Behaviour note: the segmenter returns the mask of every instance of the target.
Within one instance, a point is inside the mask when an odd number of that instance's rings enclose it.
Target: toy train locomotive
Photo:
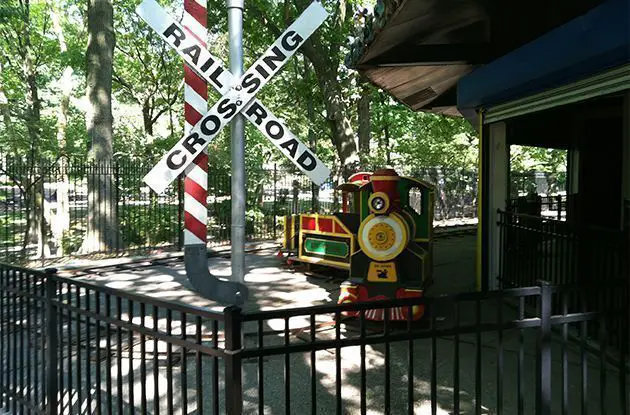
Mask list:
[[[349,277],[341,286],[339,303],[349,303],[398,298],[421,297],[424,291],[432,282],[432,232],[434,197],[434,186],[414,178],[399,176],[393,169],[384,169],[371,173],[357,173],[351,176],[348,182],[336,188],[342,192],[342,212],[331,215],[307,214],[286,216],[284,250],[293,261],[322,265],[349,271]],[[393,321],[408,320],[408,307],[390,308],[389,320]],[[366,311],[366,319],[379,321],[384,319],[383,309]],[[412,311],[414,321],[421,318],[424,312],[423,306],[413,306]]]

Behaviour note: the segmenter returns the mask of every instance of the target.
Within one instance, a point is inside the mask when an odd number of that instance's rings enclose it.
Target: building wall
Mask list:
[[[506,206],[506,201],[509,196],[509,147],[507,144],[506,123],[502,122],[498,122],[489,126],[488,143],[489,156],[488,159],[489,163],[488,196],[488,238],[487,242],[490,250],[488,257],[489,262],[488,267],[489,279],[486,287],[491,290],[499,288],[497,279],[500,275],[500,263],[499,261],[501,249],[500,230],[498,224],[499,218],[497,210],[505,210]]]
[[[623,222],[626,227],[630,227],[630,88],[624,93],[623,114],[622,113],[623,121],[623,158],[622,191],[624,207],[623,208]]]
[[[617,94],[551,111],[555,117],[543,112],[527,115],[528,121],[511,119],[487,125],[485,139],[482,171],[486,174],[483,201],[484,220],[482,224],[482,286],[487,289],[498,289],[497,280],[501,272],[501,233],[498,224],[497,209],[505,210],[509,187],[509,144],[531,144],[534,140],[538,146],[545,146],[545,139],[549,138],[549,148],[559,148],[558,143],[566,143],[561,148],[567,148],[569,156],[569,194],[574,194],[571,218],[574,226],[583,226],[590,229],[594,227],[622,230],[624,221],[630,225],[630,202],[626,202],[626,209],[624,214],[624,201],[630,201],[630,91],[623,98]],[[527,135],[517,127],[527,125]],[[597,269],[597,264],[589,263],[588,269]],[[527,139],[527,143],[519,142],[521,138]],[[588,250],[588,242],[583,248]]]

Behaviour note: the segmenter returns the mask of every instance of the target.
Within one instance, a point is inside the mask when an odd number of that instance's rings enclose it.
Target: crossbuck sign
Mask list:
[[[222,97],[190,131],[190,133],[180,140],[158,163],[145,177],[144,181],[157,193],[162,193],[170,183],[182,173],[214,138],[232,119],[236,114],[241,113],[249,120],[284,154],[317,185],[321,185],[330,175],[330,169],[313,153],[276,117],[254,97],[257,93],[281,68],[290,59],[306,40],[326,20],[327,12],[319,2],[313,2],[304,12],[263,54],[241,78],[237,79],[223,67],[221,61],[206,50],[200,41],[170,16],[153,0],[144,0],[137,8],[137,13],[197,72],[221,93]]]

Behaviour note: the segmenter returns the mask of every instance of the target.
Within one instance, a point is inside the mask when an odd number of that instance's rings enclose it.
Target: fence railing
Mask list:
[[[225,382],[222,374],[225,355],[224,336],[232,334],[224,329],[224,314],[136,295],[122,291],[58,277],[51,272],[43,273],[5,266],[0,273],[0,357],[0,405],[15,414],[28,412],[54,414],[105,413],[171,413],[175,411],[217,413],[225,406]]]
[[[181,249],[183,242],[184,193],[181,181],[177,181],[162,194],[156,196],[141,180],[151,167],[146,163],[118,159],[110,163],[97,163],[71,159],[63,159],[29,163],[22,160],[0,159],[0,253],[0,257],[8,262],[99,253],[116,254],[138,251]],[[247,190],[246,238],[251,241],[273,239],[282,233],[282,216],[295,210],[300,212],[312,209],[311,189],[305,178],[278,168],[249,173]],[[208,244],[212,246],[228,245],[230,237],[230,171],[210,170],[208,176]],[[329,182],[319,192],[318,208],[323,212],[332,211],[335,202]],[[102,235],[107,235],[109,240],[102,241]]]
[[[156,195],[141,181],[152,166],[146,162],[117,159],[109,163],[95,163],[80,159],[63,158],[35,162],[6,158],[0,156],[0,259],[14,263],[30,260],[99,253],[112,255],[132,252],[181,249],[183,242],[184,193],[181,181],[176,182],[160,195]],[[286,214],[316,211],[327,214],[338,210],[340,198],[332,179],[319,188],[313,186],[306,176],[275,167],[271,169],[249,169],[247,191],[246,236],[250,241],[275,239],[282,234],[283,218]],[[476,217],[475,181],[472,173],[439,169],[431,169],[417,174],[423,178],[436,181],[438,189],[436,200],[436,220]],[[231,218],[230,171],[211,169],[208,175],[208,243],[214,246],[229,245]]]
[[[567,195],[548,195],[546,196],[538,196],[533,200],[529,200],[526,196],[507,200],[506,207],[506,211],[522,214],[528,214],[536,216],[542,216],[551,219],[555,219],[559,221],[567,220]]]
[[[606,285],[613,281],[627,281],[630,275],[628,271],[628,235],[626,230],[611,230],[579,226],[573,223],[542,217],[516,213],[499,211],[500,245],[500,283],[504,288],[532,286],[537,281],[531,276],[535,275],[555,285],[578,284],[589,286],[599,284]],[[610,308],[621,308],[630,301],[627,289],[620,290],[606,290],[594,292],[589,300],[594,308],[604,311]],[[612,341],[618,344],[622,339],[617,335]],[[610,327],[610,333],[617,332],[619,327]]]
[[[588,227],[544,217],[508,212],[498,211],[501,246],[501,275],[504,283],[508,286],[531,286],[535,281],[532,276],[536,275],[549,282],[560,285],[569,283],[605,281],[628,278],[628,230],[614,230]]]
[[[618,310],[597,311],[587,300],[594,290],[546,285],[488,292],[354,304],[322,306],[245,313],[235,306],[214,312],[56,276],[52,271],[46,273],[0,265],[0,407],[15,413],[225,413],[230,414],[261,413],[330,413],[435,413],[439,410],[455,413],[587,413],[627,414],[626,346],[616,349],[607,344],[608,328],[620,322],[627,347],[627,305]],[[389,320],[390,312],[412,314],[413,307],[426,307],[423,321],[395,323]],[[372,309],[385,309],[385,321],[380,323],[367,321]],[[358,312],[358,319],[343,318],[346,312]],[[558,301],[563,306],[557,313],[551,306]],[[527,307],[532,298],[537,307]],[[598,286],[598,290],[620,288]]]

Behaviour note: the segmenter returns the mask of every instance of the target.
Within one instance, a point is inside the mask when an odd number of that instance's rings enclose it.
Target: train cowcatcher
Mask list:
[[[324,266],[348,271],[348,278],[341,285],[339,304],[400,298],[421,297],[432,282],[433,225],[434,185],[415,178],[399,176],[394,169],[381,169],[372,173],[362,172],[352,175],[347,182],[337,187],[342,194],[342,211],[331,215],[311,214],[289,215],[285,217],[285,232],[282,253],[291,261]],[[408,321],[408,307],[389,308],[389,321]],[[381,321],[385,318],[383,309],[370,309],[365,312],[366,320]],[[413,306],[411,319],[418,320],[424,315],[424,306]],[[357,317],[358,313],[344,313],[349,317]]]

